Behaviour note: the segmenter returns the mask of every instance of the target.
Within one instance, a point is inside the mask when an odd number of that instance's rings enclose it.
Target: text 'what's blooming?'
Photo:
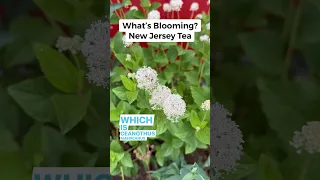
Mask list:
[[[121,19],[119,22],[119,32],[126,32],[126,37],[125,41],[128,42],[193,42],[195,38],[193,33],[201,31],[201,20],[197,19],[174,20],[164,19],[160,20],[156,19],[135,20]]]

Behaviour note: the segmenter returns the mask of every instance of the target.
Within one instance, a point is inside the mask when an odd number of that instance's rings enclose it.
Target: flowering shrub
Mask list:
[[[314,168],[320,166],[319,139],[320,75],[319,77],[320,68],[318,58],[320,37],[317,30],[320,24],[315,18],[320,14],[319,1],[308,0],[304,1],[249,1],[213,1],[211,11],[213,15],[211,19],[214,30],[210,37],[213,48],[211,62],[212,98],[221,104],[210,108],[214,109],[211,121],[211,167],[213,179],[238,180],[313,180],[319,179],[319,168]]]
[[[186,179],[199,176],[205,179],[209,179],[205,171],[201,170],[201,175],[197,175],[196,169],[190,169],[191,165],[198,161],[204,161],[209,158],[208,151],[210,140],[210,52],[209,31],[206,27],[210,20],[209,15],[202,13],[202,31],[195,34],[195,42],[188,43],[187,47],[179,46],[176,42],[158,43],[147,43],[147,47],[141,47],[140,43],[131,43],[125,42],[125,34],[118,32],[113,38],[110,45],[112,53],[121,66],[113,66],[110,78],[111,82],[110,119],[113,126],[112,130],[111,159],[111,174],[125,176],[129,178],[137,175],[138,169],[143,168],[148,178],[154,177],[165,178]],[[153,127],[132,127],[132,130],[156,130],[158,135],[154,138],[150,138],[145,142],[119,142],[118,135],[120,114],[155,114],[155,123]],[[132,7],[125,13],[121,9],[111,15],[111,25],[122,18],[135,19],[161,19],[158,8],[162,8],[166,12],[178,12],[183,5],[183,0],[172,0],[167,4],[153,3],[143,0],[140,8]],[[161,173],[174,162],[186,157],[186,155],[203,152],[203,159],[189,160],[188,172],[181,174],[178,169],[170,175]],[[198,9],[197,5],[191,4],[192,12]],[[202,168],[198,167],[199,173]]]

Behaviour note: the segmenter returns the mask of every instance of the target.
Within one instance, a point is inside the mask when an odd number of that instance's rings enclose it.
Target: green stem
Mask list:
[[[139,145],[135,145],[135,146],[125,151],[128,152],[129,152],[137,147]]]
[[[123,169],[121,165],[120,170],[121,168],[121,174],[122,180],[125,180],[124,175]]]
[[[203,74],[204,65],[205,64],[201,62],[203,61],[203,59],[202,57],[200,64],[201,68],[199,78],[198,86],[200,87]],[[201,64],[201,63],[202,63],[202,64]]]
[[[73,58],[75,63],[78,70],[78,95],[81,95],[82,94],[83,86],[83,82],[81,70],[79,59],[76,57],[76,55],[71,52]]]
[[[295,16],[294,18],[292,30],[290,34],[289,45],[289,47],[288,47],[285,59],[285,67],[283,76],[284,80],[288,80],[288,74],[291,61],[292,57],[292,51],[294,48],[298,31],[298,29],[300,21],[302,10],[302,5],[300,4],[297,8],[295,12]]]
[[[96,118],[96,122],[100,122],[102,119],[99,115],[95,108],[90,104],[89,105],[89,109],[92,113],[94,117],[95,120]]]
[[[307,172],[307,168],[310,162],[309,156],[308,158],[307,156],[304,160],[303,165],[303,167],[300,174],[299,180],[304,180]]]

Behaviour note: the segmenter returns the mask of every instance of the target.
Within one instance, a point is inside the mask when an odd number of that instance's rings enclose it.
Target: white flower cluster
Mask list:
[[[163,6],[163,11],[166,12],[171,12],[172,10],[171,5],[168,3],[164,3]]]
[[[192,11],[197,11],[199,8],[199,4],[197,2],[193,2],[191,5],[189,10]]]
[[[72,37],[66,37],[60,36],[57,40],[56,44],[56,48],[61,52],[69,50],[72,52],[70,53],[76,54],[79,50],[80,52],[81,48],[83,40],[80,36],[79,36],[76,35],[71,38]]]
[[[171,9],[171,11],[180,11],[182,7],[183,3],[183,1],[181,0],[170,0],[170,4],[169,2]]]
[[[126,58],[125,60],[128,61],[132,61],[132,57],[129,53],[128,55],[127,53]]]
[[[149,67],[145,67],[138,69],[136,73],[135,77],[138,83],[138,88],[146,90],[149,92],[151,92],[158,86],[158,82],[157,73],[156,71]]]
[[[207,35],[204,35],[200,36],[199,40],[200,38],[200,41],[205,41],[210,42],[210,37]]]
[[[209,111],[210,109],[210,100],[208,100],[204,101],[201,105],[201,109],[206,110],[204,111]]]
[[[219,172],[223,171],[227,173],[231,172],[236,168],[237,162],[240,158],[242,154],[242,150],[243,136],[241,131],[236,123],[229,118],[232,114],[219,103],[215,103],[212,107],[211,114],[211,122],[212,120],[211,127],[211,157],[213,163],[214,161],[213,167]]]
[[[171,90],[168,87],[161,85],[158,84],[157,72],[151,68],[149,67],[145,67],[138,69],[138,70],[135,75],[138,84],[137,86],[141,89],[148,91],[151,95],[149,102],[153,110],[163,110],[164,114],[166,115],[167,119],[173,122],[178,122],[178,119],[183,116],[186,110],[186,104],[185,102],[180,95],[176,94],[171,94]]]
[[[148,19],[160,19],[160,12],[156,10],[153,10],[149,12],[148,15]]]
[[[306,126],[305,124],[302,128],[301,132],[297,131],[294,132],[294,135],[292,140],[290,143],[291,145],[297,149],[297,153],[299,154],[302,153],[303,150],[310,154],[319,153],[320,151],[320,122],[318,121],[311,121],[313,122],[308,122]]]
[[[152,109],[157,110],[161,110],[164,106],[164,100],[171,95],[171,91],[168,87],[161,85],[159,85],[153,92],[152,90],[151,96],[151,100],[150,98],[149,102],[152,106]]]
[[[86,30],[84,38],[84,42],[82,45],[82,53],[87,57],[86,61],[88,66],[88,71],[87,78],[90,83],[94,83],[98,86],[108,87],[109,67],[108,60],[110,56],[110,52],[109,50],[110,44],[109,29],[110,25],[108,16],[104,22],[100,20],[91,24],[91,28]]]

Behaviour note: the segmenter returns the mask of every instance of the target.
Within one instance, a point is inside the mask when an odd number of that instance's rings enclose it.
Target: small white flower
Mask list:
[[[290,145],[294,146],[297,150],[298,155],[299,154],[302,153],[303,150],[310,154],[319,153],[320,153],[320,122],[318,121],[311,121],[313,122],[308,122],[306,126],[305,124],[302,128],[301,132],[296,131],[294,134],[292,141],[291,140]]]
[[[208,35],[202,35],[201,37],[200,35],[200,39],[199,37],[200,41],[208,41],[209,43],[210,39]]]
[[[181,0],[170,0],[170,4],[172,12],[173,11],[180,11],[181,8],[183,4],[183,1]]]
[[[128,73],[127,76],[128,78],[135,79],[135,75],[137,74],[134,73]]]
[[[166,114],[167,119],[173,122],[178,122],[178,119],[183,116],[186,110],[186,104],[185,102],[180,95],[176,94],[171,94],[164,100],[163,105],[164,106],[163,109],[165,116]]]
[[[163,6],[163,11],[166,12],[171,12],[172,11],[171,6],[169,3],[164,3]]]
[[[161,85],[159,85],[151,94],[151,99],[149,101],[150,104],[154,110],[159,110],[163,108],[163,103],[165,99],[171,95],[171,91],[168,87]]]
[[[201,128],[198,126],[196,126],[195,130],[196,128],[196,131],[199,131]]]
[[[208,30],[210,30],[210,23],[206,24],[207,31]]]
[[[208,0],[207,3],[207,5],[210,5],[210,0]]]
[[[73,38],[69,37],[64,37],[62,36],[58,37],[58,39],[56,43],[56,48],[61,52],[69,50],[74,54],[81,50],[82,43],[83,39],[79,36],[75,35]]]
[[[210,100],[207,100],[203,102],[201,106],[201,109],[208,111],[210,110]]]
[[[153,10],[149,12],[148,15],[148,19],[160,19],[160,12],[156,10]]]
[[[127,54],[126,59],[124,60],[129,61],[133,60],[132,59],[132,58],[130,54]]]
[[[130,42],[126,42],[126,35],[124,35],[122,39],[123,43],[125,47],[129,47],[134,43]]]
[[[139,9],[135,6],[131,6],[130,9],[131,10],[137,10]]]
[[[202,14],[197,14],[195,17],[195,18],[202,19],[203,18]]]
[[[189,10],[192,11],[197,11],[199,8],[199,4],[197,2],[193,2],[191,5]]]
[[[146,91],[152,92],[152,90],[156,88],[158,84],[157,72],[151,68],[149,67],[144,67],[137,70],[135,77],[137,80],[138,84],[138,88],[148,90]]]

